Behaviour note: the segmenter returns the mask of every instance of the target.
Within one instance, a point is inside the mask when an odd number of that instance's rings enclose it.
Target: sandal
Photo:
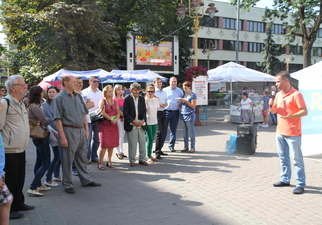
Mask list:
[[[114,168],[114,167],[110,161],[109,160],[106,164],[106,166],[110,168]]]
[[[117,154],[116,152],[116,157],[117,155],[118,159],[122,160],[120,159],[123,159],[124,156],[121,154]]]
[[[153,157],[148,158],[153,161],[156,161],[159,160]]]
[[[100,167],[100,165],[104,165],[102,163],[98,163],[98,168],[99,170],[103,170],[107,169],[103,166]]]
[[[189,153],[194,153],[195,151],[195,149],[191,149],[190,148]]]

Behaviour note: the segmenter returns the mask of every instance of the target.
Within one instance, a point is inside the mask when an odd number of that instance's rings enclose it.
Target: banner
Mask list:
[[[199,76],[193,80],[192,85],[192,90],[197,96],[197,104],[195,105],[208,105],[208,85],[207,76]]]

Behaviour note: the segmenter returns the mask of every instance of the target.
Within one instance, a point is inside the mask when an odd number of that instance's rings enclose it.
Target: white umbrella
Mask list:
[[[275,82],[275,77],[268,74],[267,74],[254,70],[233,62],[230,62],[208,71],[208,81],[226,82],[230,82],[230,88],[232,92],[232,82]],[[231,96],[231,103],[232,101],[232,94]]]

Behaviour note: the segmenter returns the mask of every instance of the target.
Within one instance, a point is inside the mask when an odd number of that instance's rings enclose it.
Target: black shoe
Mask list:
[[[173,147],[169,147],[170,151],[172,152],[176,152],[176,151]]]
[[[35,206],[34,206],[23,204],[24,205],[16,210],[19,211],[24,211],[31,210],[35,208]]]
[[[161,155],[167,156],[168,154],[161,151],[160,154]]]
[[[154,150],[153,153],[156,153],[156,150]]]
[[[90,186],[94,187],[101,186],[101,184],[99,183],[97,183],[93,181],[92,182],[86,185],[83,186]]]
[[[74,189],[75,188],[67,188],[69,189],[65,189],[65,192],[69,194],[75,194],[76,193]]]
[[[290,186],[290,183],[285,183],[281,181],[278,182],[273,184],[274,187],[281,187],[286,186]]]
[[[12,211],[10,214],[10,219],[19,219],[23,217],[23,214],[20,213],[16,211]]]
[[[304,192],[304,188],[298,187],[296,187],[293,191],[292,193],[295,194],[303,194]]]
[[[159,153],[156,157],[156,159],[162,159],[162,158]]]
[[[189,152],[189,149],[187,148],[182,150],[180,151],[182,152]]]

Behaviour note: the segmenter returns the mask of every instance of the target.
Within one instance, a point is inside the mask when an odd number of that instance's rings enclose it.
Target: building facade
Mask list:
[[[231,61],[236,62],[237,34],[236,27],[237,7],[228,3],[214,1],[216,8],[220,11],[216,13],[215,17],[211,19],[207,14],[201,19],[198,41],[198,65],[208,68],[208,57],[207,53],[203,53],[205,43],[209,45],[210,40],[213,44],[216,50],[209,53],[209,64],[210,70],[218,66]],[[264,41],[267,37],[266,31],[266,27],[269,21],[263,23],[262,18],[266,9],[254,7],[247,11],[240,9],[239,32],[238,60],[240,64],[252,69],[261,70],[256,64],[262,61],[264,54],[261,53],[264,47]],[[288,62],[290,72],[294,72],[303,68],[303,50],[301,46],[302,40],[298,36],[293,44],[298,47],[291,48],[288,46],[280,49],[281,56],[279,56],[280,60],[286,59],[285,65],[279,69],[286,70]],[[293,24],[288,20],[283,20],[275,19],[273,22],[272,33],[275,44],[279,45],[286,44],[284,35],[290,30],[284,28],[283,23]],[[322,50],[322,29],[319,30],[318,37],[313,46],[312,53],[312,64],[322,60],[321,56]],[[210,1],[204,1],[206,8]],[[194,48],[192,40],[192,50]],[[293,57],[293,62],[289,59]]]

